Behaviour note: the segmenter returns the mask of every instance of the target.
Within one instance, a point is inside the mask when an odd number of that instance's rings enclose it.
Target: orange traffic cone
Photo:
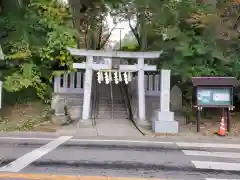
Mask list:
[[[218,135],[221,136],[225,136],[226,134],[225,125],[224,121],[224,117],[222,117],[221,120],[220,126],[218,131]]]

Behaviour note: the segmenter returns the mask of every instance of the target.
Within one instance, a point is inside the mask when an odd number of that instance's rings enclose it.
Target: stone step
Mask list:
[[[105,107],[107,108],[103,108],[99,109],[99,108],[95,111],[100,112],[112,112],[112,107],[108,108],[110,107]],[[114,108],[113,111],[122,112],[126,112],[126,108]]]
[[[125,104],[125,101],[121,100],[117,100],[113,101],[109,100],[103,100],[99,101],[98,99],[98,103],[101,104],[112,104],[112,102],[115,104]]]
[[[112,107],[100,107],[96,110],[101,111],[111,111]],[[126,111],[126,108],[124,107],[114,107],[114,109],[113,107],[114,111]]]
[[[120,99],[112,99],[114,100],[108,99],[99,99],[98,102],[119,102],[124,103],[124,100]]]
[[[113,118],[109,116],[105,116],[107,117],[95,117],[95,118],[100,120],[103,119],[115,119],[113,120],[118,119],[129,119],[126,117],[115,117]]]
[[[111,96],[107,95],[109,96],[99,96],[99,99],[107,100],[111,99]],[[123,97],[121,96],[113,96],[113,99],[123,99]]]
[[[112,112],[112,107],[108,108],[110,107],[101,107],[103,108],[98,108],[97,111],[100,112],[108,112],[108,111]],[[126,108],[125,107],[121,107],[119,108],[113,108],[113,111],[116,112],[126,112]]]
[[[104,111],[97,111],[97,114],[103,113],[108,114],[112,114],[112,111],[110,110],[106,111],[108,110]],[[126,110],[124,111],[113,111],[114,114],[127,114]]]
[[[109,97],[110,99],[111,95],[111,92],[105,91],[103,92],[99,92],[98,96],[99,94],[99,97],[105,97],[105,98]],[[113,92],[112,96],[115,97],[120,97],[118,96],[122,97],[123,96],[122,93],[117,93],[113,91]]]
[[[104,108],[112,108],[112,104],[98,104],[98,109],[102,108],[106,109]],[[118,109],[119,108],[125,108],[125,104],[113,104],[114,108]]]
[[[98,105],[99,109],[101,107],[112,107],[113,106],[118,108],[119,107],[125,107],[125,104],[121,103],[122,104],[118,103],[112,103],[114,104],[110,103],[99,103]]]
[[[102,115],[97,115],[96,118],[99,119],[112,119],[112,114],[106,114]],[[116,119],[127,119],[128,118],[126,113],[126,115],[116,115],[115,113],[113,118]]]
[[[71,97],[69,96],[74,97],[78,97],[82,96],[82,98],[84,94],[82,93],[58,93],[59,96],[67,97],[67,96]]]
[[[101,96],[97,99],[102,100],[111,100],[111,97],[108,96],[108,97]],[[121,100],[125,99],[121,96],[117,96],[112,98],[114,99],[112,100]]]
[[[99,87],[98,92],[104,93],[105,92],[111,92],[111,91],[110,87],[105,87],[107,88],[105,88],[100,89]],[[116,88],[112,88],[112,91],[116,93],[122,93],[121,90],[121,89]]]
[[[99,93],[99,97],[107,98],[111,98],[111,92],[106,91],[102,93]],[[112,98],[120,97],[124,96],[120,93],[117,93],[113,92],[112,96],[114,97]]]
[[[72,97],[68,98],[70,97],[65,97],[64,99],[70,102],[73,101],[78,101],[83,102],[83,98],[79,98],[75,97],[77,98]]]
[[[114,108],[115,110],[122,109],[126,109],[126,108],[125,104],[113,104],[113,107],[112,104],[101,104],[96,107],[99,109],[101,109],[112,108],[110,109]]]

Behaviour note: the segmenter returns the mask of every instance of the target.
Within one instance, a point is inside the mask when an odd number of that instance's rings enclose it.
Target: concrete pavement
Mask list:
[[[111,136],[120,137],[142,137],[143,135],[141,131],[137,129],[131,121],[127,119],[113,119],[109,118],[111,119],[96,119],[95,122],[96,122],[96,126],[83,126],[76,124],[79,122],[75,122],[67,126],[63,126],[59,129],[57,130],[57,134],[68,135],[88,136],[97,137],[95,136],[113,137]],[[121,116],[121,111],[120,114]]]
[[[214,180],[207,178],[230,179],[240,179],[240,144],[234,143],[236,140],[225,143],[207,143],[202,141],[192,142],[173,141],[173,138],[152,139],[148,138],[144,139],[115,139],[111,138],[105,139],[100,138],[96,139],[88,138],[80,139],[76,137],[68,136],[58,136],[50,134],[35,134],[31,136],[26,134],[22,136],[0,136],[0,178],[6,177],[11,178],[31,176],[35,174],[39,174],[43,176],[48,176],[52,174],[58,175],[68,175],[64,178],[70,177],[75,178],[92,176],[97,177],[101,176],[118,177],[149,178],[192,180]],[[13,172],[18,174],[7,174]]]

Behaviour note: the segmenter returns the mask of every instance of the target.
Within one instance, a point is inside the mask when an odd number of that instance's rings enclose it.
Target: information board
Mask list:
[[[219,106],[231,106],[232,104],[232,88],[212,88],[202,87],[198,87],[197,90],[197,104],[200,106],[214,106],[218,107]]]

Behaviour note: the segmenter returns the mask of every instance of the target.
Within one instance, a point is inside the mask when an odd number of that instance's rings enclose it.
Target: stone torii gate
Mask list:
[[[84,88],[84,94],[83,107],[82,120],[83,122],[89,119],[90,113],[90,106],[91,94],[92,82],[93,70],[99,70],[97,71],[103,70],[112,69],[111,64],[93,64],[93,57],[121,58],[136,59],[138,63],[134,65],[119,65],[118,71],[122,72],[126,72],[133,71],[138,72],[138,116],[140,124],[145,123],[146,119],[145,102],[144,71],[156,71],[156,65],[148,65],[144,64],[144,59],[148,58],[151,59],[155,58],[159,58],[162,52],[161,51],[151,52],[137,52],[115,51],[108,51],[94,50],[90,50],[71,48],[67,48],[71,55],[77,57],[86,56],[86,62],[82,63],[74,63],[72,68],[81,69],[86,69],[85,75]]]

